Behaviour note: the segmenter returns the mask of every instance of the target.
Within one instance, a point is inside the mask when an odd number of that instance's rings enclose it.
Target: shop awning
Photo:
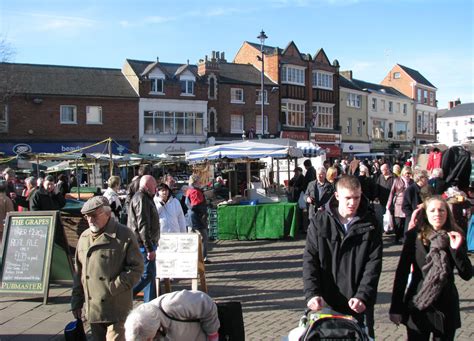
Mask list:
[[[234,159],[258,159],[266,157],[280,158],[293,157],[302,157],[303,155],[302,151],[296,147],[286,146],[256,142],[245,141],[238,143],[233,143],[218,145],[186,152],[186,160],[190,162],[200,162],[208,160],[212,160],[225,158]]]
[[[326,150],[326,156],[328,157],[337,158],[341,157],[341,152],[342,152],[341,148],[337,145],[333,144],[319,144],[320,147]]]
[[[297,143],[297,147],[302,150],[304,158],[305,157],[315,157],[326,154],[326,150],[317,144],[307,141],[303,142],[299,142]]]

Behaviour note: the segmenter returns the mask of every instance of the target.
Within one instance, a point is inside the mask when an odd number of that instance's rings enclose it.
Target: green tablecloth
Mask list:
[[[273,204],[245,205],[223,206],[218,207],[218,238],[224,240],[236,239],[243,240],[268,239],[279,239],[288,236],[294,237],[296,230],[298,221],[298,209],[296,203],[277,203]]]

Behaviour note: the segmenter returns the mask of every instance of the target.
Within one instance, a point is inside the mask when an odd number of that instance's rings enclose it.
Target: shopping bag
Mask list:
[[[306,209],[307,207],[307,206],[304,196],[304,192],[301,192],[298,200],[298,205],[300,209]]]
[[[81,319],[76,320],[68,323],[65,328],[64,330],[65,340],[68,341],[87,341],[87,339],[84,328],[83,323]]]
[[[389,232],[393,231],[394,227],[393,217],[390,212],[390,210],[386,210],[385,214],[383,216],[383,227],[385,232]]]

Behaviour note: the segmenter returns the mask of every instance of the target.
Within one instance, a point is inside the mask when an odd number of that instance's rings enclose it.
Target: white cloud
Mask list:
[[[66,16],[50,14],[46,14],[41,12],[11,12],[13,20],[21,27],[20,31],[38,31],[42,32],[55,31],[77,31],[86,28],[92,28],[97,25],[97,21],[83,17],[75,16]]]
[[[177,18],[171,17],[154,16],[150,16],[143,19],[144,23],[149,24],[159,24],[164,23],[175,20]]]

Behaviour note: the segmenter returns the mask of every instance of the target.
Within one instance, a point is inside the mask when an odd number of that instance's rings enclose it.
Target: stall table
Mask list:
[[[279,239],[290,236],[294,238],[298,222],[298,209],[296,203],[268,203],[270,204],[246,205],[226,205],[218,207],[218,238],[224,240],[236,239],[241,240],[270,239]]]

